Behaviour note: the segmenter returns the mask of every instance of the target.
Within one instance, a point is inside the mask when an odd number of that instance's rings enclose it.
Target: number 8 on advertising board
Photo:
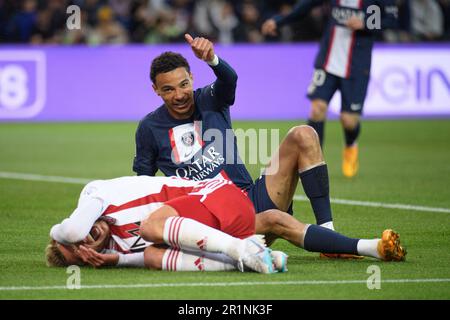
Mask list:
[[[45,96],[46,78],[45,53],[34,50],[3,50],[0,53],[0,119],[18,119],[31,118],[38,114],[43,108],[45,104]]]

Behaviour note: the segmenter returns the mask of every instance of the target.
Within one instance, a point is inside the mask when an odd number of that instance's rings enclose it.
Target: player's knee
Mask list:
[[[144,240],[149,241],[155,243],[164,243],[163,237],[165,224],[167,219],[172,216],[176,215],[176,210],[170,207],[171,206],[164,205],[151,214],[148,218],[142,221],[140,227],[140,235]]]
[[[273,232],[276,227],[282,224],[282,215],[280,210],[274,209],[270,209],[260,213],[262,214],[264,223],[268,228],[270,230]]]
[[[148,247],[147,247],[144,252],[144,263],[147,268],[152,269],[161,270],[162,268],[162,262],[165,249],[159,248],[152,245]]]
[[[316,131],[311,126],[305,125],[302,125],[291,128],[287,137],[289,141],[297,146],[302,149],[307,149],[317,144],[318,142],[318,136]]]
[[[158,230],[158,227],[159,223],[153,219],[150,215],[150,217],[142,221],[140,226],[139,233],[140,231],[140,236],[146,241],[157,243],[161,243],[161,238],[157,235],[159,234]]]
[[[312,103],[311,107],[310,116],[311,120],[316,121],[324,121],[326,117],[328,107],[326,102],[321,100],[314,100]]]
[[[343,113],[340,116],[340,120],[343,127],[348,130],[352,130],[356,128],[359,122],[359,115],[355,114]]]
[[[147,241],[152,241],[150,240],[152,233],[151,223],[149,223],[149,218],[146,219],[142,221],[141,222],[139,230],[140,235],[142,238],[143,239]]]

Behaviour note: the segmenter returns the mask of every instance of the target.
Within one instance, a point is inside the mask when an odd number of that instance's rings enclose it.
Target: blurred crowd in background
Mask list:
[[[185,33],[207,37],[217,43],[227,44],[240,43],[283,42],[316,41],[320,38],[325,27],[330,13],[329,0],[313,9],[308,16],[289,26],[282,27],[277,37],[266,37],[261,34],[261,24],[275,14],[285,14],[290,12],[298,0],[118,0],[0,0],[0,43],[65,44],[86,44],[91,45],[133,43],[170,43],[183,42]],[[399,9],[398,26],[395,30],[385,30],[377,34],[378,40],[388,42],[450,41],[450,0],[396,0]],[[69,5],[77,5],[81,10],[81,29],[69,31],[65,23],[70,15],[65,11]]]

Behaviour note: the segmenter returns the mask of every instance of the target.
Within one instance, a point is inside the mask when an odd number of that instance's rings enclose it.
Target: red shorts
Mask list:
[[[226,185],[215,190],[207,195],[202,203],[202,195],[188,195],[175,198],[164,203],[172,207],[178,212],[179,216],[189,218],[197,221],[235,237],[243,239],[255,234],[255,210],[253,204],[243,192],[237,187],[233,185]]]

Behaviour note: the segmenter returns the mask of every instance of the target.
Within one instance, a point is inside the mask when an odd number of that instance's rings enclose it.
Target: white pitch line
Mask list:
[[[80,289],[122,289],[145,288],[178,287],[212,287],[235,286],[247,286],[254,285],[258,286],[275,285],[279,286],[282,285],[333,285],[356,284],[366,284],[368,280],[305,280],[301,281],[278,281],[256,282],[214,282],[180,283],[165,283],[131,284],[101,285],[90,285],[80,286]],[[0,287],[0,291],[21,291],[44,290],[74,290],[69,288],[66,286],[12,286],[8,287]],[[435,279],[393,279],[381,280],[381,284],[386,283],[445,283],[450,282],[450,278],[439,278]]]
[[[334,204],[338,204],[358,206],[395,209],[409,210],[431,212],[450,213],[450,209],[446,208],[430,207],[413,205],[401,204],[393,204],[377,202],[362,201],[333,198],[330,198],[330,202]],[[300,195],[295,195],[293,200],[302,201],[309,201],[307,197]]]
[[[55,182],[64,183],[77,184],[81,184],[83,185],[95,179],[76,178],[56,176],[39,175],[35,174],[30,174],[10,172],[0,172],[0,178],[9,179],[21,180],[32,181]]]
[[[378,202],[361,201],[335,198],[330,198],[331,203],[336,204],[359,206],[381,208],[397,209],[429,212],[450,213],[450,208],[445,208],[432,207],[404,204],[394,204]],[[0,178],[33,181],[54,182],[75,184],[79,184],[83,185],[95,179],[79,178],[40,175],[9,172],[0,172]],[[295,195],[293,200],[300,201],[309,201],[307,197],[300,195]]]

